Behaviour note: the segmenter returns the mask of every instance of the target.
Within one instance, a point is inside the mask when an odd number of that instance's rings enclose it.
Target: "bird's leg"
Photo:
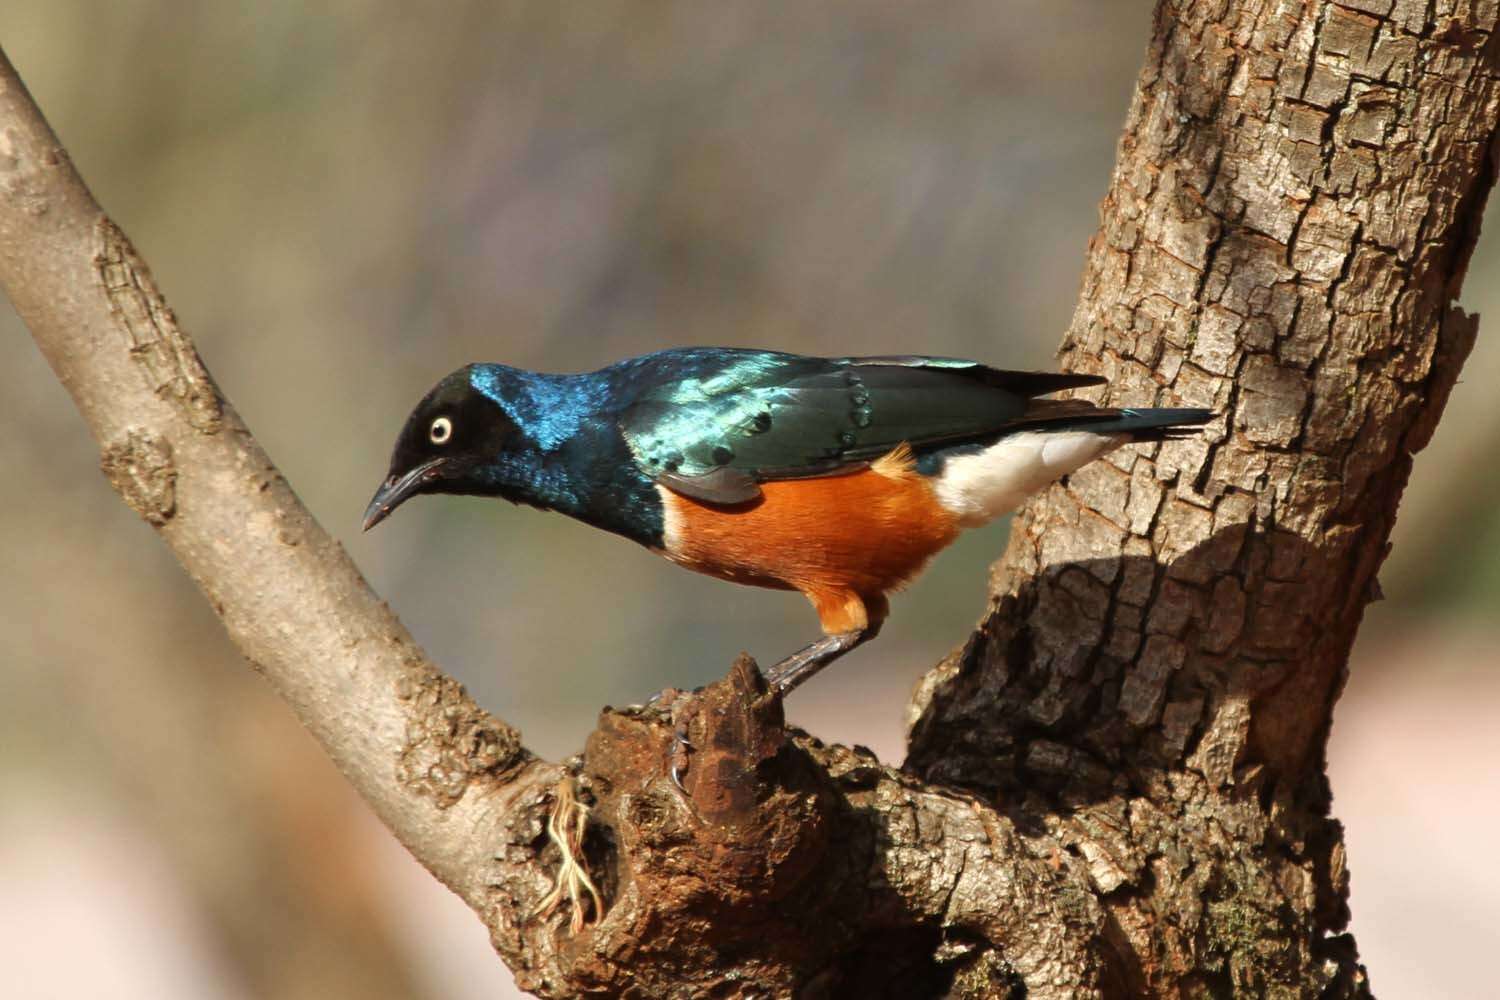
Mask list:
[[[823,637],[775,664],[766,675],[773,694],[781,699],[830,663],[868,640],[875,638],[889,612],[887,597],[880,593],[861,594],[852,590],[804,590],[816,610],[826,633]]]
[[[875,637],[879,630],[879,622],[860,630],[827,635],[808,645],[772,666],[766,675],[768,683],[777,697],[784,697],[823,668],[864,642]]]

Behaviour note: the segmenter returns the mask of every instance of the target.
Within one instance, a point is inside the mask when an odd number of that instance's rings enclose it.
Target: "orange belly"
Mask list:
[[[953,540],[959,530],[954,516],[939,504],[927,479],[914,471],[908,450],[900,449],[868,468],[842,475],[762,483],[762,498],[737,506],[711,506],[659,487],[665,510],[665,555],[688,568],[740,583],[802,591],[813,603],[826,633],[841,634],[877,625],[886,616],[885,594],[911,579],[933,554]]]

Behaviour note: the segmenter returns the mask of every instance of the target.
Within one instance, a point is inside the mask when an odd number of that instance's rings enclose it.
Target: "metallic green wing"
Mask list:
[[[737,352],[710,371],[666,379],[643,390],[620,416],[620,431],[642,469],[669,489],[710,502],[739,504],[758,497],[760,481],[829,475],[873,461],[904,442],[917,450],[989,438],[1027,417],[1031,396],[1099,381],[1093,377],[1000,371],[957,359],[906,357],[823,359],[762,352]]]

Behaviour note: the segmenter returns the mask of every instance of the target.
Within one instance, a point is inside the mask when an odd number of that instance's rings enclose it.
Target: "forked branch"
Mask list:
[[[994,584],[991,617],[921,688],[906,771],[790,732],[750,662],[672,709],[695,751],[683,790],[671,781],[674,727],[654,714],[606,711],[580,760],[566,768],[537,761],[430,662],[301,505],[215,387],[136,254],[90,196],[8,64],[0,61],[0,281],[99,440],[108,479],[178,555],[236,640],[405,845],[478,912],[522,985],[548,996],[900,996],[1363,995],[1368,991],[1346,925],[1348,877],[1321,758],[1349,652],[1414,454],[1430,437],[1477,327],[1454,305],[1494,174],[1500,64],[1492,0],[1162,3],[1064,352],[1068,367],[1110,376],[1110,403],[1213,406],[1225,419],[1211,436],[1094,464],[1023,511]],[[559,786],[582,796],[546,834]],[[590,920],[570,930],[570,906],[546,907],[556,886]]]

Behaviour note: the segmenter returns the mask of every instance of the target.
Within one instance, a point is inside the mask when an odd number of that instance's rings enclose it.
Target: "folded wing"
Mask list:
[[[1013,429],[1052,422],[1081,423],[1118,418],[1120,412],[1077,400],[1037,400],[1035,396],[1103,382],[1098,376],[1005,371],[958,359],[901,356],[829,359],[776,355],[737,365],[722,377],[666,382],[643,393],[620,415],[620,430],[640,466],[658,482],[676,492],[711,503],[740,504],[760,496],[759,483],[769,480],[826,476],[869,464],[904,442],[917,451],[993,439]]]

